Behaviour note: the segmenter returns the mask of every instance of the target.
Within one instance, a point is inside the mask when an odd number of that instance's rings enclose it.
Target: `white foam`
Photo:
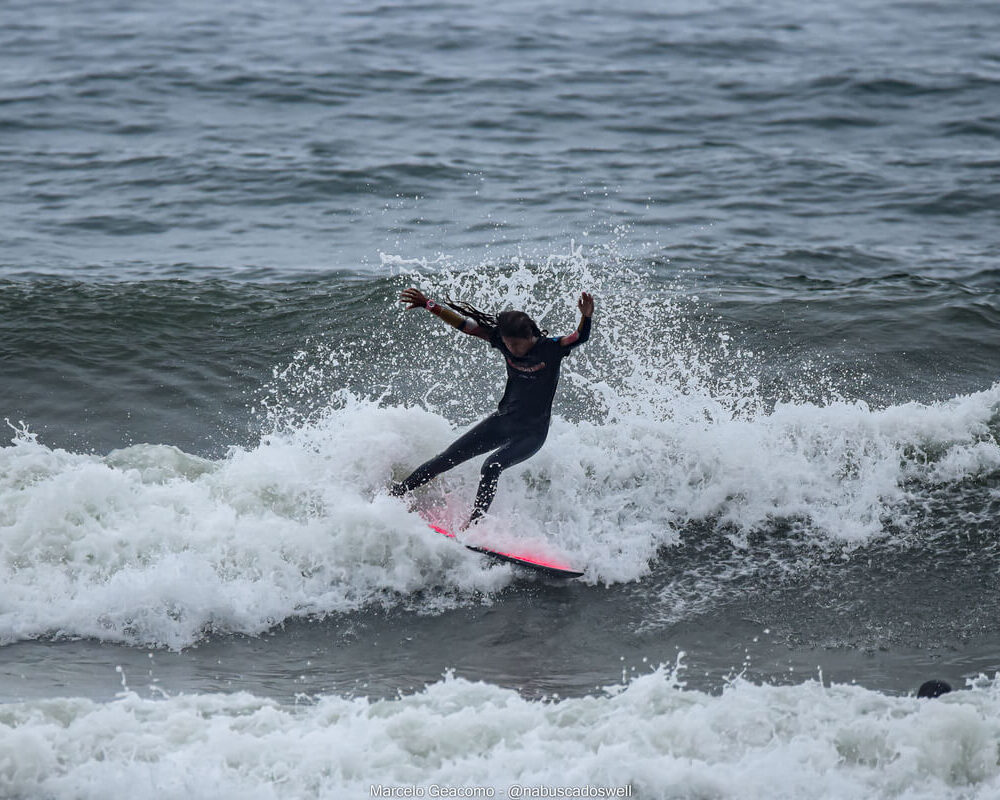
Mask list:
[[[502,367],[479,340],[393,306],[399,285],[387,285],[380,340],[316,342],[276,371],[261,399],[274,432],[251,449],[234,448],[224,459],[206,460],[164,445],[137,445],[99,457],[46,447],[24,430],[0,451],[0,643],[55,633],[182,648],[212,630],[258,633],[288,618],[350,611],[368,604],[408,604],[424,610],[484,601],[515,578],[510,567],[495,567],[429,531],[402,501],[384,496],[384,487],[441,450],[471,422],[491,411],[502,381]],[[684,306],[683,298],[617,262],[597,267],[577,248],[540,266],[524,264],[451,272],[447,259],[435,275],[413,274],[407,280],[488,308],[523,307],[557,331],[575,325],[573,301],[579,288],[593,290],[599,302],[594,337],[565,361],[555,420],[542,451],[504,474],[489,518],[472,534],[475,541],[516,538],[586,570],[584,582],[610,583],[636,580],[695,521],[715,527],[737,544],[753,532],[788,525],[819,546],[855,546],[906,528],[928,485],[961,481],[1000,469],[995,428],[1000,410],[1000,382],[983,391],[932,404],[907,403],[878,410],[844,398],[820,380],[796,400],[771,407],[760,398],[753,356]],[[454,527],[466,520],[479,477],[476,459],[435,480],[417,499],[423,513]],[[362,398],[343,387],[367,386]]]
[[[141,445],[114,452],[104,458],[49,448],[22,434],[0,453],[0,643],[52,633],[183,647],[210,630],[258,633],[289,617],[351,610],[372,603],[404,603],[421,588],[439,587],[421,606],[430,610],[490,593],[510,580],[510,568],[495,568],[433,533],[398,500],[375,493],[388,480],[392,452],[408,453],[448,426],[418,410],[385,410],[365,406],[330,417],[325,425],[292,438],[273,436],[253,450],[236,450],[216,463],[189,456],[169,447]],[[400,430],[416,422],[425,433],[407,444]]]
[[[753,685],[738,681],[719,695],[684,690],[673,673],[662,669],[609,691],[585,697],[540,702],[526,700],[510,689],[448,677],[413,695],[377,701],[326,696],[310,704],[286,706],[248,694],[183,696],[153,700],[128,692],[104,705],[85,699],[55,699],[0,706],[0,795],[7,797],[97,798],[130,796],[168,798],[371,798],[371,787],[488,787],[503,798],[511,785],[560,787],[631,787],[632,796],[645,799],[686,797],[764,799],[900,797],[910,800],[985,799],[1000,795],[997,747],[1000,740],[1000,681],[994,680],[932,700],[887,696],[858,687],[823,685],[816,681],[794,686]]]
[[[403,475],[456,436],[460,429],[438,414],[418,408],[385,407],[346,394],[317,421],[267,437],[259,446],[210,462],[162,445],[138,445],[100,457],[52,449],[21,433],[0,454],[0,643],[55,633],[183,648],[211,630],[258,633],[290,617],[348,611],[370,604],[415,604],[427,610],[482,600],[515,578],[511,569],[490,564],[428,530],[403,502],[380,493],[393,475]],[[586,569],[586,582],[620,582],[642,577],[662,546],[676,543],[690,520],[710,520],[737,536],[789,519],[817,542],[860,543],[882,535],[888,522],[904,527],[914,496],[927,481],[955,481],[1000,468],[1000,451],[987,433],[1000,401],[999,384],[984,392],[930,405],[910,404],[874,411],[859,403],[789,404],[750,416],[622,417],[602,423],[555,419],[548,442],[535,457],[504,474],[491,517],[474,538],[511,533]],[[479,477],[477,460],[441,477],[418,502],[451,526],[464,521]]]

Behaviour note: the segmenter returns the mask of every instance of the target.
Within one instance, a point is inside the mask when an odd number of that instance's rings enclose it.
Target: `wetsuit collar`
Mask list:
[[[527,358],[538,345],[542,337],[533,337],[534,340],[530,348],[522,355],[516,355],[503,341],[504,348],[513,358]]]

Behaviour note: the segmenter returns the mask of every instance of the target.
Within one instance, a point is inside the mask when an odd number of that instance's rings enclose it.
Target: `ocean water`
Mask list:
[[[1000,781],[1000,6],[987,2],[550,3],[74,2],[10,0],[0,26],[0,507],[0,798],[363,798],[407,790],[427,796],[596,796],[601,788],[652,798],[997,798]],[[488,561],[427,530],[423,517],[455,526],[469,513],[479,462],[459,466],[403,502],[384,490],[495,407],[504,367],[482,344],[396,302],[409,285],[490,309],[523,308],[554,334],[572,331],[581,289],[597,298],[593,339],[565,361],[550,436],[540,453],[504,474],[492,512],[468,541],[525,542],[584,568],[582,579],[563,583]],[[913,696],[927,678],[947,679],[957,690],[932,702]]]

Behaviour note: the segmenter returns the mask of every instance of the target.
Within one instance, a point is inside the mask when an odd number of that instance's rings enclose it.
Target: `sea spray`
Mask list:
[[[609,253],[589,254],[577,247],[541,262],[518,261],[471,270],[424,269],[377,282],[372,290],[383,295],[363,338],[319,337],[281,366],[257,397],[264,419],[260,441],[209,460],[160,443],[135,445],[101,456],[48,447],[23,426],[0,452],[0,561],[5,590],[0,602],[0,642],[60,634],[182,648],[213,632],[259,633],[292,618],[330,615],[371,605],[436,610],[487,601],[519,576],[429,534],[407,502],[386,496],[385,487],[439,450],[494,406],[503,372],[483,343],[397,305],[398,290],[411,283],[488,308],[523,307],[556,333],[573,329],[577,291],[593,290],[598,302],[594,338],[566,361],[549,440],[537,455],[505,473],[489,519],[480,527],[552,547],[586,569],[585,583],[609,584],[642,580],[687,536],[718,536],[738,549],[754,533],[792,534],[820,552],[909,535],[932,490],[989,476],[1000,467],[997,439],[1000,385],[945,401],[872,408],[824,386],[789,385],[781,403],[760,393],[759,363],[695,299]],[[475,460],[454,469],[414,496],[415,509],[455,522],[467,513],[479,476]],[[710,585],[699,587],[699,608],[714,595]],[[412,270],[414,266],[386,259],[394,271]]]

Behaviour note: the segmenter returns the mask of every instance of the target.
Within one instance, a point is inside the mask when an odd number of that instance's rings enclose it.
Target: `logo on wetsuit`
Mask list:
[[[505,354],[506,359],[508,364],[515,369],[521,372],[531,373],[536,372],[546,367],[546,362],[542,361],[532,365],[525,365],[523,366],[516,363],[510,356]]]

